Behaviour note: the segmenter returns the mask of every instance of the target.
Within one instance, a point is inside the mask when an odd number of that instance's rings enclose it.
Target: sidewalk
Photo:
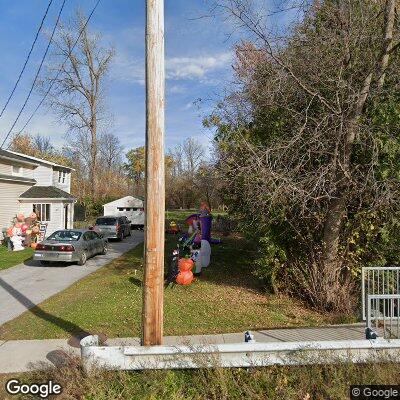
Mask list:
[[[15,373],[28,371],[34,363],[38,369],[40,362],[49,365],[60,365],[68,354],[80,356],[80,349],[75,341],[74,347],[69,344],[67,339],[49,339],[47,340],[30,340],[0,341],[0,373]],[[252,332],[256,342],[280,342],[313,341],[354,340],[365,340],[365,323],[311,328],[296,328],[261,330]],[[168,336],[164,338],[164,345],[194,344],[207,344],[240,343],[244,341],[244,332],[240,333],[234,333],[211,335],[181,336]],[[106,340],[105,346],[139,345],[141,341],[137,338],[115,338]]]
[[[143,241],[143,231],[132,231],[132,236],[125,239],[121,242],[109,242],[109,252],[105,255],[99,255],[92,258],[87,261],[86,265],[82,266],[56,263],[46,266],[42,266],[38,261],[28,260],[26,262],[2,271],[0,271],[0,325],[18,316],[22,313],[65,289],[77,281],[90,274],[135,247]]]

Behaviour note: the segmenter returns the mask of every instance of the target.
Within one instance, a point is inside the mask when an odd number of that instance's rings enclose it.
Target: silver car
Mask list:
[[[108,246],[107,240],[94,231],[85,229],[67,229],[65,230],[60,230],[53,233],[42,242],[38,244],[35,250],[33,258],[34,260],[38,260],[43,264],[47,264],[51,262],[75,262],[79,265],[83,265],[86,263],[87,259],[98,254],[107,254]]]
[[[131,236],[131,227],[130,225],[131,221],[125,216],[105,216],[97,218],[93,229],[97,232],[102,236],[106,238],[113,239],[123,240],[127,236]]]

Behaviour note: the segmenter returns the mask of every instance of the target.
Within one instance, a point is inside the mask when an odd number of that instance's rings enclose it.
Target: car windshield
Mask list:
[[[111,226],[116,224],[116,219],[114,218],[98,218],[96,221],[96,225],[107,225]]]
[[[76,241],[80,238],[82,233],[78,231],[74,231],[66,230],[64,231],[57,231],[52,234],[48,237],[48,240],[65,241]]]

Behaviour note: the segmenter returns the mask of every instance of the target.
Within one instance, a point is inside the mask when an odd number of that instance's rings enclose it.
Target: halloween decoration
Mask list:
[[[37,221],[37,217],[35,213],[31,213],[29,217],[25,218],[23,214],[19,212],[13,219],[13,225],[8,228],[6,232],[12,244],[12,250],[17,251],[23,250],[24,246],[27,247],[31,246],[31,242],[36,243],[38,238],[39,228],[39,222]]]

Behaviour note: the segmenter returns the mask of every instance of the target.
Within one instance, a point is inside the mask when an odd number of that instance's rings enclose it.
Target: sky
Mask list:
[[[202,119],[211,112],[214,104],[222,97],[225,87],[233,81],[233,45],[238,38],[229,22],[221,17],[209,18],[210,0],[165,0],[166,82],[166,149],[183,142],[186,138],[193,137],[206,145],[212,140],[212,132],[202,126]],[[106,90],[105,104],[113,120],[112,132],[118,136],[125,150],[143,145],[145,138],[144,33],[145,25],[145,0],[102,0],[90,22],[90,30],[102,34],[103,45],[115,47],[115,54],[105,86]],[[0,64],[0,107],[2,108],[17,78],[49,0],[0,0],[0,47],[3,58]],[[0,137],[1,143],[16,117],[32,82],[46,46],[46,38],[41,34],[16,93],[0,121]],[[67,129],[50,110],[43,106],[25,129],[26,133],[48,136],[57,147],[64,146]],[[88,15],[96,0],[67,0],[62,16],[63,21],[69,19],[78,7]],[[34,92],[14,130],[20,129],[40,100],[40,96]],[[46,30],[51,30],[63,0],[54,0],[44,25]],[[266,6],[267,1],[260,1]]]

